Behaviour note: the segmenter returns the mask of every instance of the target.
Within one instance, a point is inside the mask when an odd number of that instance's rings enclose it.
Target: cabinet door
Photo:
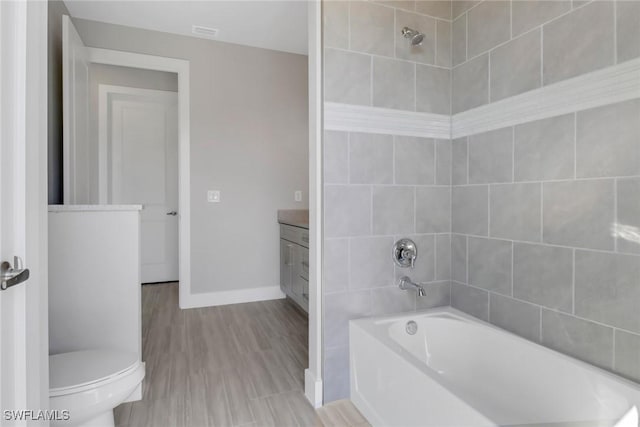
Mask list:
[[[292,284],[292,297],[299,305],[302,297],[302,286],[301,282],[300,277],[302,273],[302,247],[298,245],[294,245],[293,252],[293,258],[292,279],[291,286]]]
[[[300,302],[302,307],[308,312],[309,298],[309,250],[306,248],[301,248],[301,258],[300,263],[301,269],[300,273],[299,280],[301,284],[301,298]]]
[[[294,244],[285,240],[281,239],[280,242],[280,284],[281,290],[287,295],[291,294],[292,273],[294,257],[293,254]]]

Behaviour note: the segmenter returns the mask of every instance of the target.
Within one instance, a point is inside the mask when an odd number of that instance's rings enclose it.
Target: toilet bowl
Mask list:
[[[145,374],[145,364],[138,359],[138,354],[111,350],[89,350],[57,354],[49,356],[50,384],[49,401],[50,409],[60,414],[68,410],[68,420],[52,421],[51,426],[84,426],[114,427],[113,409],[128,398],[142,382]]]

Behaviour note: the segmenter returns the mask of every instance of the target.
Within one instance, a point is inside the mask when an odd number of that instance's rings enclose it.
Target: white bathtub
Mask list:
[[[640,386],[610,373],[526,340],[451,308],[447,307],[394,317],[361,319],[350,322],[351,400],[374,426],[513,426],[517,425],[626,426],[637,426],[637,410],[640,406]],[[415,335],[407,334],[405,327],[411,319],[419,326]]]

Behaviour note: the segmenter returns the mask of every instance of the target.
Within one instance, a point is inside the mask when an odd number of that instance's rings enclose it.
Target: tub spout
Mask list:
[[[426,294],[425,290],[421,285],[414,283],[408,276],[404,276],[400,278],[399,284],[399,288],[402,290],[408,290],[413,289],[417,290],[418,294],[420,297],[424,297]]]

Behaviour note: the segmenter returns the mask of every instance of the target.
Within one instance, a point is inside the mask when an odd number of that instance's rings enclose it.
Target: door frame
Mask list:
[[[317,408],[323,405],[323,345],[322,336],[323,318],[322,309],[323,299],[322,295],[323,237],[323,112],[323,105],[322,18],[322,0],[308,0],[308,83],[309,109],[309,216],[310,234],[309,257],[310,264],[309,279],[309,341],[308,345],[309,363],[309,368],[305,370],[305,395],[312,405]]]
[[[191,292],[191,246],[190,231],[191,227],[190,202],[190,62],[186,60],[99,48],[87,47],[89,62],[94,63],[176,73],[178,77],[178,168],[179,250],[179,306],[183,309],[195,306],[195,299]]]

